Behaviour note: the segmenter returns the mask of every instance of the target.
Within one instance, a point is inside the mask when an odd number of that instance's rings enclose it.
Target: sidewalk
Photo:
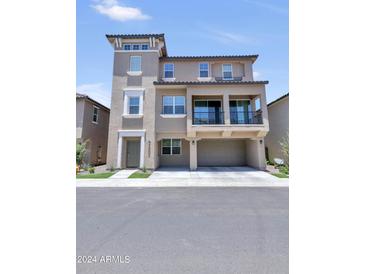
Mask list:
[[[273,176],[272,181],[264,180],[260,178],[255,178],[239,179],[235,180],[231,178],[226,179],[224,178],[175,178],[165,179],[161,178],[157,179],[153,179],[149,178],[145,179],[76,179],[76,187],[289,187],[289,179],[280,179]]]

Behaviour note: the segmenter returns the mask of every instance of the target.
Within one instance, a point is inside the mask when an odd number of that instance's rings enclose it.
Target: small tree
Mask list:
[[[76,164],[80,166],[84,163],[84,160],[87,149],[87,145],[88,141],[87,141],[80,143],[76,143]]]
[[[279,143],[281,147],[281,150],[283,154],[284,159],[284,163],[289,169],[289,136],[288,131],[286,134]]]

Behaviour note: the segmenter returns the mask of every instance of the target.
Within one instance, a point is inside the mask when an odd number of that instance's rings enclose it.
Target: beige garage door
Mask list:
[[[246,165],[245,144],[245,140],[222,140],[209,139],[198,141],[198,156],[198,166],[242,166]]]

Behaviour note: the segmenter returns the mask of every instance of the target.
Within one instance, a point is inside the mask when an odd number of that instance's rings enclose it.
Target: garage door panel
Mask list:
[[[198,154],[198,166],[242,166],[246,164],[245,140],[212,140],[201,140],[198,142],[198,146],[197,150]]]

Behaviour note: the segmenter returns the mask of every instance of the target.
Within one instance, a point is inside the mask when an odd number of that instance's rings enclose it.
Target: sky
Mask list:
[[[258,54],[259,56],[253,66],[254,80],[268,80],[270,84],[266,85],[267,101],[272,101],[288,92],[288,0],[208,0],[204,1],[190,0],[179,1],[163,0],[77,0],[77,92],[83,93],[109,107],[110,103],[113,65],[113,49],[106,39],[105,34],[165,33],[168,56],[191,55],[229,55]]]

